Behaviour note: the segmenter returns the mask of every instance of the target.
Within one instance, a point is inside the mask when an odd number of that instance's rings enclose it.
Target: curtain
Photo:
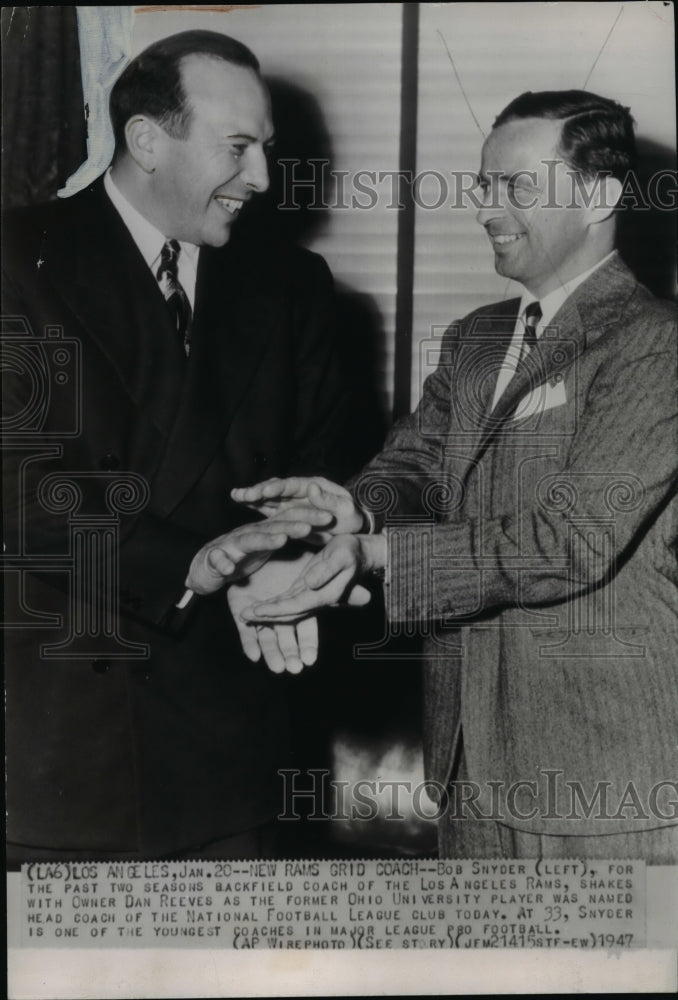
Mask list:
[[[2,180],[4,209],[54,199],[59,188],[86,157],[86,125],[82,92],[76,11],[74,6],[15,6],[2,8],[2,76],[3,88],[2,111]]]

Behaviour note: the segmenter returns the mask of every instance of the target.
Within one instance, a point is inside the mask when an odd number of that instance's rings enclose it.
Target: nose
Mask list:
[[[248,188],[258,193],[263,193],[269,188],[269,177],[268,164],[266,154],[262,148],[252,144],[247,151],[247,158],[243,172],[243,178]]]
[[[502,210],[498,198],[498,194],[496,185],[489,184],[483,188],[482,187],[480,196],[481,204],[477,212],[476,217],[477,221],[480,225],[484,226],[492,219],[500,215]]]

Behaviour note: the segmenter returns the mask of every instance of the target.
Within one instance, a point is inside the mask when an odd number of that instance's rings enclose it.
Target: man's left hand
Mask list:
[[[319,509],[307,512],[303,520],[296,519],[294,512],[282,511],[275,520],[271,519],[241,526],[207,543],[193,558],[185,583],[187,588],[200,595],[210,594],[222,588],[225,584],[252,574],[265,563],[273,552],[283,547],[288,540],[302,540],[312,535],[315,528],[324,528],[332,519],[332,515]]]

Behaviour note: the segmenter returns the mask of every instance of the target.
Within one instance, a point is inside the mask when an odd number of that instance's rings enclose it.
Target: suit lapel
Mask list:
[[[220,250],[204,247],[200,252],[191,343],[191,355],[174,425],[156,479],[156,493],[160,500],[160,513],[168,514],[199,478],[224,440],[234,416],[255,375],[275,324],[279,321],[279,300],[261,280],[260,273],[253,268],[248,273],[235,250],[228,246]]]
[[[488,409],[482,422],[478,438],[475,457],[485,448],[494,434],[515,411],[521,400],[534,388],[566,372],[585,349],[593,344],[609,325],[619,321],[629,298],[636,286],[636,281],[616,253],[612,258],[578,287],[555,315],[531,352],[519,365],[514,376],[492,411]]]
[[[454,359],[454,375],[452,380],[453,410],[458,416],[459,427],[464,436],[465,449],[471,459],[476,454],[490,412],[498,375],[514,330],[520,300],[513,299],[494,305],[490,311],[473,316],[469,326],[462,331],[459,347]]]
[[[184,375],[181,351],[159,288],[124,224],[103,190],[100,180],[78,198],[74,223],[65,234],[56,232],[48,253],[59,292],[104,354],[125,390],[163,436],[168,434],[172,426]]]
[[[514,413],[521,400],[534,389],[567,370],[574,360],[582,351],[585,341],[585,332],[581,326],[569,327],[570,336],[566,337],[561,331],[566,328],[555,321],[547,327],[531,352],[519,362],[516,372],[498,401],[492,413],[488,415],[481,437],[484,443],[485,436],[489,434]]]

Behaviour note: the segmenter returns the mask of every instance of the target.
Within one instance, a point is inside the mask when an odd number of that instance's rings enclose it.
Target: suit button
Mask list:
[[[137,596],[130,591],[128,587],[123,586],[120,591],[120,599],[123,605],[134,611],[139,611],[143,606],[143,599]]]
[[[95,672],[103,674],[109,671],[112,665],[111,661],[108,659],[95,659],[92,663],[92,668]]]
[[[116,471],[120,466],[120,460],[117,455],[109,452],[100,459],[100,468],[105,471]]]

